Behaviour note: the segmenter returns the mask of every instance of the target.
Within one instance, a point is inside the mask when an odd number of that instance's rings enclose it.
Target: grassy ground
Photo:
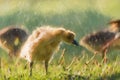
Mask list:
[[[102,61],[96,59],[92,60],[89,64],[86,64],[86,63],[89,59],[88,55],[84,53],[84,54],[78,57],[73,57],[69,62],[63,58],[66,56],[64,56],[55,61],[54,60],[50,63],[49,67],[49,71],[48,75],[45,75],[45,73],[44,64],[42,63],[40,64],[36,63],[33,68],[33,76],[29,77],[28,72],[29,68],[27,66],[27,69],[24,69],[24,65],[25,61],[21,63],[17,64],[9,63],[5,60],[2,60],[2,63],[0,73],[0,80],[120,80],[120,60],[119,58],[120,56],[116,56],[115,59],[111,60],[110,56],[109,59],[108,63],[105,64],[101,62]]]
[[[78,0],[51,0],[0,0],[0,29],[10,25],[24,25],[28,30],[30,34],[37,26],[48,25],[54,26],[57,27],[64,27],[73,31],[76,33],[76,38],[78,41],[85,35],[94,31],[102,29],[107,27],[108,26],[108,22],[113,19],[118,19],[120,18],[119,14],[120,14],[119,6],[120,0],[116,0],[112,1],[108,0]],[[119,51],[117,52],[110,51],[112,52],[108,55],[110,61],[106,64],[101,63],[101,59],[98,55],[97,60],[99,61],[97,64],[96,60],[92,60],[91,64],[86,65],[85,62],[89,60],[89,59],[92,54],[91,54],[82,47],[77,47],[64,44],[62,45],[61,46],[61,50],[65,48],[66,50],[63,62],[59,66],[58,63],[59,57],[63,51],[59,51],[55,56],[55,57],[51,63],[50,62],[49,71],[50,72],[46,77],[43,64],[36,64],[34,67],[33,72],[33,76],[31,77],[28,76],[28,69],[24,70],[23,67],[25,66],[23,66],[25,62],[21,62],[21,64],[15,65],[13,63],[9,63],[8,55],[3,52],[3,50],[0,50],[0,57],[2,57],[2,64],[0,72],[0,79],[3,80],[34,80],[38,79],[45,80],[62,80],[66,79],[71,80],[120,80],[120,66]],[[78,57],[73,58],[75,57],[74,56],[80,56]]]

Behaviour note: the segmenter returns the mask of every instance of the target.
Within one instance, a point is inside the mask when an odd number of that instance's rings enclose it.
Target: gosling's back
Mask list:
[[[28,36],[27,32],[24,30],[24,29],[13,26],[9,26],[11,27],[2,28],[4,29],[0,30],[0,46],[4,49],[11,55],[16,55],[16,52],[20,49],[22,45],[26,40]]]
[[[101,53],[102,52],[102,48],[109,42],[113,40],[116,34],[112,32],[105,30],[101,31],[99,31],[88,35],[81,39],[80,44],[85,47],[89,50],[93,52]]]

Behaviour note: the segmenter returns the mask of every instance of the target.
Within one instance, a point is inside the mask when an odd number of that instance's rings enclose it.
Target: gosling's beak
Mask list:
[[[72,44],[77,45],[75,46],[79,46],[79,43],[75,40],[73,40]]]

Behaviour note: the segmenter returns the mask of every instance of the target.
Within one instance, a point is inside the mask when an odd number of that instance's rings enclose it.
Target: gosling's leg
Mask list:
[[[45,61],[45,66],[46,76],[48,73],[48,61]]]
[[[106,52],[107,54],[107,49],[105,49],[102,55],[103,61],[103,63],[106,63],[107,61]]]
[[[29,76],[32,76],[32,74],[33,62],[30,62],[29,65]]]

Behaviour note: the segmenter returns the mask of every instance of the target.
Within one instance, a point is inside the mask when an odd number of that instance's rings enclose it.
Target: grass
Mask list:
[[[119,80],[120,78],[120,67],[119,56],[117,57],[113,60],[109,57],[109,62],[105,64],[106,63],[100,63],[102,62],[98,60],[98,62],[96,59],[92,60],[90,64],[85,64],[85,62],[89,60],[88,54],[85,54],[84,52],[84,54],[78,57],[73,57],[68,63],[66,59],[63,58],[66,56],[61,56],[63,57],[58,59],[62,59],[60,61],[58,60],[53,59],[49,66],[49,74],[47,75],[45,75],[45,71],[43,63],[39,64],[40,63],[36,63],[33,68],[33,76],[29,77],[28,74],[28,69],[30,68],[24,69],[24,65],[25,61],[22,62],[22,61],[18,64],[9,63],[9,62],[3,59],[2,62],[2,64],[0,72],[1,73],[0,75],[1,79],[0,80]]]
[[[48,25],[54,26],[57,27],[64,27],[73,31],[76,33],[76,38],[78,41],[85,35],[94,31],[102,29],[108,27],[107,23],[112,19],[116,19],[120,18],[119,14],[120,12],[119,8],[120,6],[119,4],[120,2],[119,0],[110,1],[110,0],[80,0],[51,0],[18,0],[0,0],[0,28],[4,28],[5,26],[12,25],[24,25],[28,30],[30,34],[37,26]],[[14,64],[9,62],[9,60],[8,56],[4,51],[0,49],[0,57],[2,57],[2,67],[0,71],[0,79],[3,80],[40,80],[38,79],[45,80],[120,80],[120,67],[119,50],[117,53],[112,51],[108,56],[110,61],[106,64],[101,63],[101,59],[98,55],[96,58],[99,62],[97,64],[96,60],[93,60],[89,65],[85,65],[85,62],[89,60],[90,56],[92,56],[93,55],[88,53],[91,53],[87,51],[82,47],[77,47],[64,44],[61,45],[61,50],[55,56],[55,57],[50,64],[49,69],[49,73],[46,77],[43,64],[36,64],[34,67],[33,76],[31,77],[28,76],[28,69],[24,70],[23,68],[25,63],[24,61],[17,65]],[[60,65],[58,65],[59,57],[61,55],[62,51],[65,47],[65,54],[63,59],[62,60]],[[75,57],[78,56],[80,57]]]

